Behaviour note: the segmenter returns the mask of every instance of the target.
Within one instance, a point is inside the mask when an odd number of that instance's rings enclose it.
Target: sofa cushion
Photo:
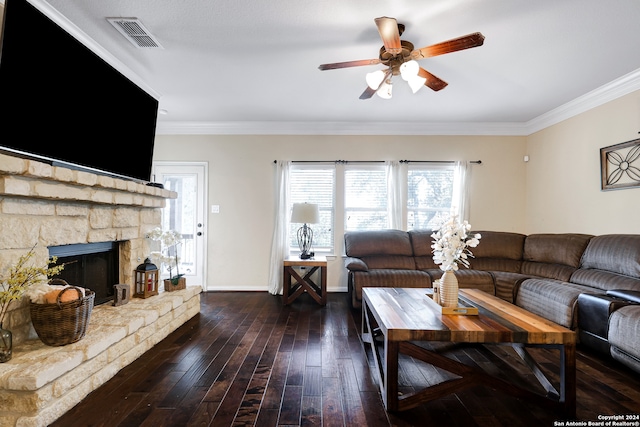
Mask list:
[[[522,263],[522,261],[502,258],[481,258],[475,257],[475,250],[474,253],[474,258],[470,257],[469,259],[472,269],[487,271],[502,271],[515,273],[520,272]]]
[[[570,280],[573,283],[589,286],[606,291],[618,289],[631,290],[640,290],[640,279],[627,276],[602,270],[580,268],[573,273]]]
[[[360,258],[366,265],[370,271],[376,269],[395,269],[416,270],[414,258],[409,256],[387,255],[381,256],[377,255],[375,256],[364,256]]]
[[[416,269],[420,270],[437,269],[440,267],[433,262],[433,255],[432,250],[433,238],[431,237],[433,230],[413,230],[407,231],[410,237],[413,250]]]
[[[581,257],[590,240],[594,236],[582,234],[533,234],[526,237],[524,247],[523,260],[532,262],[567,265],[576,268],[580,266]]]
[[[471,234],[479,233],[481,235],[480,244],[476,247],[471,249],[475,259],[486,258],[504,259],[520,261],[523,255],[524,245],[526,236],[523,234],[506,232],[486,231],[473,231]],[[475,260],[471,258],[471,263]]]
[[[568,281],[573,273],[579,266],[582,255],[588,243],[592,236],[583,234],[572,234],[533,234],[526,237],[525,241],[523,257],[523,262],[520,273],[527,275],[536,276],[564,281]]]
[[[416,269],[425,271],[423,270],[439,269],[439,265],[435,264],[433,260],[433,257],[429,256],[417,256],[419,257],[414,257],[415,265],[416,265]]]
[[[469,269],[460,269],[454,272],[458,282],[459,288],[479,289],[492,295],[496,295],[495,287],[493,277],[491,273],[485,271]],[[432,282],[441,278],[441,277],[444,272],[438,268],[425,270],[431,277]]]
[[[515,304],[529,311],[568,328],[575,329],[577,326],[576,305],[578,297],[581,293],[594,292],[593,288],[569,283],[551,279],[543,279],[531,278],[523,281],[517,289],[515,300]]]
[[[355,307],[359,306],[359,302],[362,298],[362,288],[367,287],[413,287],[411,288],[419,287],[430,288],[432,285],[430,277],[427,273],[415,270],[377,269],[379,270],[371,270],[367,272],[361,272],[357,271],[352,273],[352,283],[358,284],[350,291],[354,293],[352,301]]]
[[[532,277],[530,276],[512,272],[492,270],[491,273],[493,275],[496,289],[496,296],[497,296],[511,303],[513,303],[514,288],[521,282]]]
[[[612,347],[611,350],[612,357],[631,367],[640,371],[640,305],[630,305],[618,309],[611,314],[609,322],[608,340]]]
[[[346,255],[350,257],[363,257],[373,255],[377,256],[388,255],[395,255],[413,257],[413,252],[410,239],[407,232],[399,230],[377,230],[373,231],[362,231],[348,232],[344,234]]]
[[[472,268],[477,270],[492,271],[520,272],[525,238],[525,235],[517,233],[489,231],[472,231],[473,234],[479,233],[481,235],[480,244],[471,250],[473,255],[469,260]]]
[[[425,256],[432,257],[432,249],[433,239],[431,236],[434,231],[425,229],[426,230],[411,230],[407,232],[410,238],[414,256],[419,257]]]
[[[577,268],[565,265],[549,263],[535,262],[528,262],[526,261],[522,263],[521,273],[530,277],[537,277],[553,279],[561,281],[570,281],[571,276],[577,269]]]
[[[597,236],[591,239],[583,254],[581,262],[581,268],[588,269],[597,269],[611,272],[633,277],[640,278],[640,235],[632,235],[613,234]]]

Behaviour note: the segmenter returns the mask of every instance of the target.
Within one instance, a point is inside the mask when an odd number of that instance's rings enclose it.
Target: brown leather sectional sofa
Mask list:
[[[616,359],[640,372],[640,235],[625,235],[621,234],[597,236],[582,234],[525,234],[490,231],[473,231],[482,235],[479,246],[472,249],[474,257],[470,259],[471,269],[460,268],[456,273],[460,288],[477,288],[506,300],[559,324],[578,331],[581,342],[597,350],[609,353]],[[367,286],[390,287],[431,287],[434,280],[439,279],[443,272],[433,263],[431,230],[380,230],[376,231],[350,232],[345,234],[346,267],[348,271],[349,294],[353,308],[361,306],[362,288]]]

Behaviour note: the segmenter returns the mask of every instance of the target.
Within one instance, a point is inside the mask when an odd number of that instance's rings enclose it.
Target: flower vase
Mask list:
[[[441,305],[445,307],[458,307],[458,282],[454,272],[450,270],[446,270],[442,276],[440,281],[440,285],[439,294],[440,292]]]
[[[8,362],[12,357],[12,335],[11,331],[4,329],[0,328],[0,363]]]

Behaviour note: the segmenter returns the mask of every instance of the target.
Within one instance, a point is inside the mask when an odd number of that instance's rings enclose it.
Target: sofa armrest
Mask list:
[[[350,271],[368,271],[368,267],[367,265],[362,259],[353,257],[346,257],[344,263],[346,268]]]
[[[610,290],[605,293],[609,296],[640,304],[640,291],[632,290]]]

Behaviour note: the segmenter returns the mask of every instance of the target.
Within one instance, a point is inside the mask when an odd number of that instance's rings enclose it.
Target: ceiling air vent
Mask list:
[[[162,49],[162,47],[157,40],[144,26],[138,18],[106,18],[119,32],[137,48],[157,48]]]

